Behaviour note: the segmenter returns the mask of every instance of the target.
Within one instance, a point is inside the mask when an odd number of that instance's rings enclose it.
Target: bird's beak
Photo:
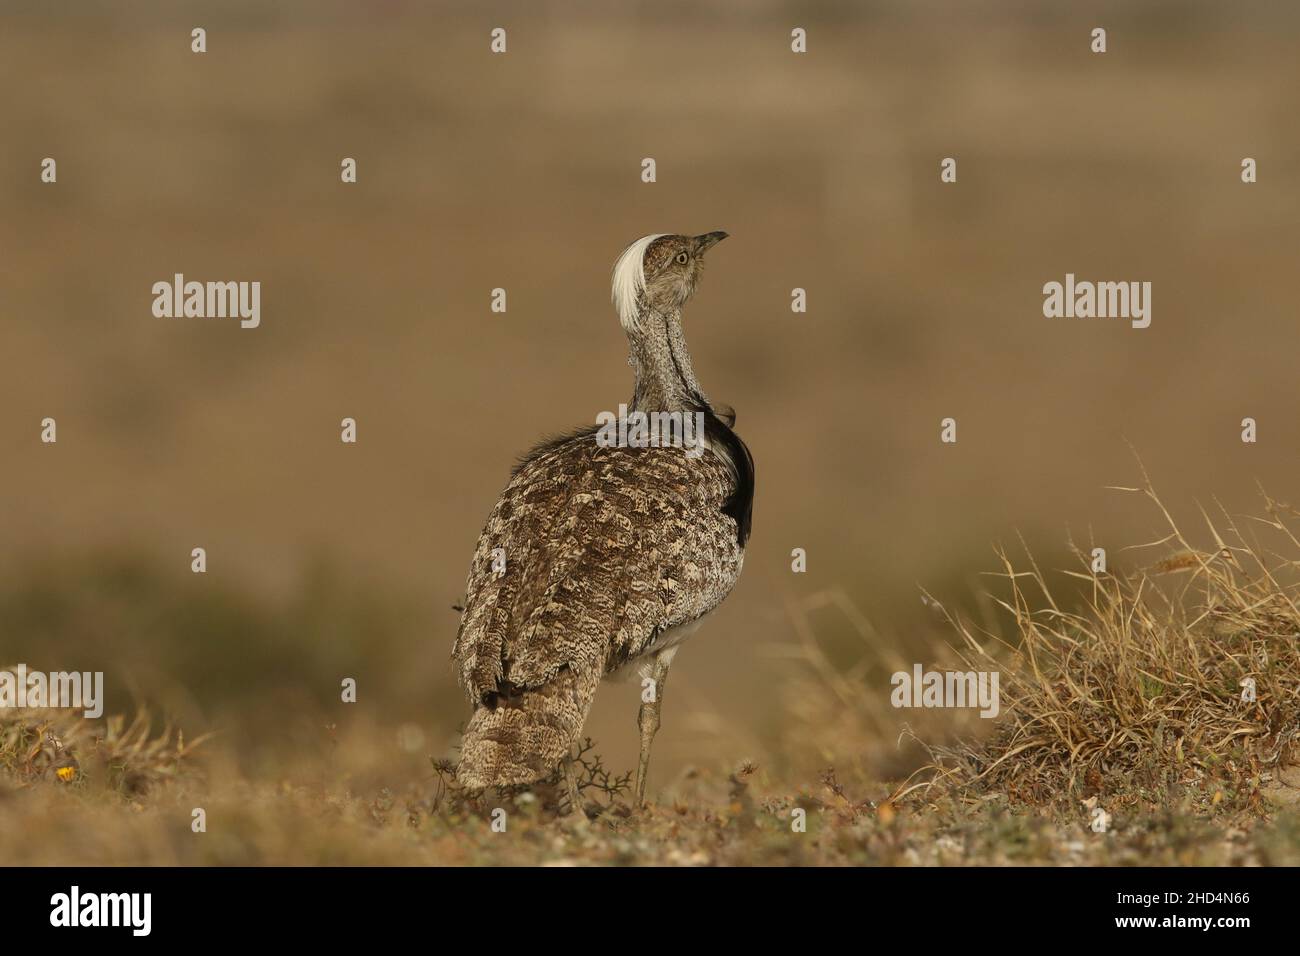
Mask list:
[[[724,231],[716,231],[694,237],[695,255],[701,255],[718,242],[728,237],[728,233]]]

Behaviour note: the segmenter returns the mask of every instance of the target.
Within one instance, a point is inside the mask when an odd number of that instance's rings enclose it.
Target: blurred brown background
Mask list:
[[[729,231],[686,318],[696,366],[711,397],[732,405],[758,465],[754,536],[738,590],[677,660],[654,772],[751,754],[783,719],[777,693],[793,666],[765,649],[794,639],[787,603],[839,588],[876,624],[884,656],[910,663],[940,626],[919,601],[919,585],[956,608],[974,608],[997,542],[1023,535],[1056,568],[1068,533],[1117,549],[1152,537],[1159,523],[1149,508],[1104,486],[1138,481],[1130,441],[1178,517],[1194,523],[1196,501],[1253,509],[1257,482],[1285,501],[1296,495],[1295,273],[1300,216],[1300,11],[1284,3],[786,3],[392,3],[0,3],[0,449],[0,664],[109,671],[109,711],[149,701],[195,731],[220,726],[251,758],[308,740],[322,722],[351,719],[336,697],[343,675],[360,679],[359,711],[383,726],[418,725],[429,753],[448,753],[465,712],[448,661],[469,554],[514,459],[542,436],[594,418],[631,394],[624,339],[608,301],[608,269],[625,243],[647,232]],[[1152,281],[1153,324],[1043,318],[1041,286],[1070,272],[1082,279]],[[263,323],[153,318],[151,285],[178,272],[190,279],[261,281]],[[635,750],[635,687],[607,685],[589,727],[613,766],[629,767]],[[828,607],[811,618],[837,661],[861,653],[845,616]],[[507,28],[508,54],[489,54],[489,30]],[[338,441],[343,416],[359,421],[358,445]],[[939,161],[958,158],[958,184],[940,184]],[[958,445],[938,442],[944,416],[958,419]],[[208,549],[207,576],[188,572],[194,546]],[[1089,52],[1092,27],[1107,27],[1109,53]],[[58,445],[38,441],[43,417],[58,419]],[[359,183],[339,182],[341,158],[358,159]],[[507,288],[509,313],[489,312],[490,289]],[[1242,417],[1258,419],[1259,444],[1239,441]],[[808,289],[809,313],[790,313],[791,288]],[[808,574],[790,573],[791,548],[808,549]],[[58,159],[58,185],[38,181],[45,156]],[[794,26],[808,29],[808,54],[789,52]],[[1258,184],[1239,181],[1244,156],[1259,161]],[[208,30],[208,53],[190,53],[192,27]],[[639,181],[645,156],[657,159],[658,183]]]

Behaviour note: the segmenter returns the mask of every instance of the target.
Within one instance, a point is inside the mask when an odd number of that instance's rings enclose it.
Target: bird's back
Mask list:
[[[517,467],[481,534],[468,578],[465,606],[454,650],[460,681],[475,709],[462,746],[460,777],[469,786],[527,783],[549,774],[575,741],[602,676],[655,649],[667,630],[696,620],[717,606],[734,585],[743,561],[743,536],[733,516],[738,477],[729,457],[708,446],[697,459],[673,447],[602,447],[591,429],[539,446]]]

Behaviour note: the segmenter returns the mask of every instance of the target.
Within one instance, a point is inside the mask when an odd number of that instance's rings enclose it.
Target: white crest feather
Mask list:
[[[650,244],[665,234],[651,234],[637,239],[624,250],[613,267],[611,299],[617,310],[621,324],[627,331],[635,331],[638,326],[637,298],[645,288],[644,257]]]

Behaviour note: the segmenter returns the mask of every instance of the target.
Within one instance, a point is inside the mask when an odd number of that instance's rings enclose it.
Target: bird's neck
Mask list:
[[[680,310],[668,314],[646,309],[639,317],[640,334],[632,337],[630,363],[635,371],[635,388],[630,410],[648,412],[697,411],[704,396],[694,372],[682,328]]]

